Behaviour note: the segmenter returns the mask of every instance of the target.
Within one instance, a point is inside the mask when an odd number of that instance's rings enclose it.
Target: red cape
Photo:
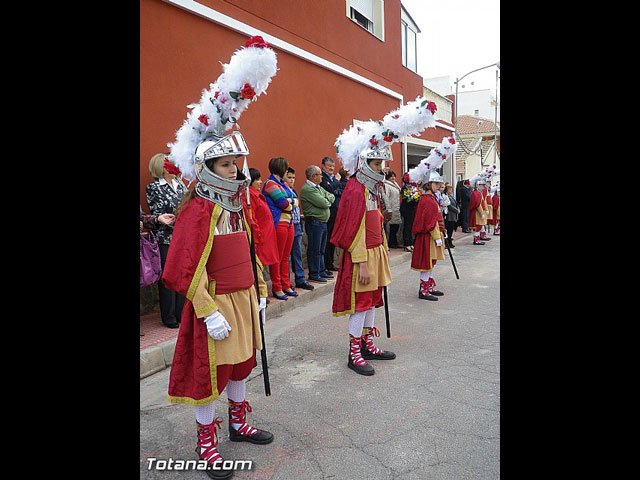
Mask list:
[[[475,213],[477,209],[481,204],[482,196],[480,192],[476,190],[474,190],[471,195],[468,207],[469,212],[470,212],[468,224],[469,227],[476,227],[476,218]]]
[[[334,291],[332,311],[335,316],[354,312],[355,304],[355,296],[353,292],[353,279],[354,269],[349,250],[362,224],[362,220],[366,213],[365,188],[353,175],[348,181],[342,194],[331,237],[330,242],[343,250]]]
[[[416,209],[414,220],[412,228],[412,233],[416,235],[414,243],[414,249],[411,262],[411,268],[423,270],[430,270],[436,264],[434,259],[433,265],[429,265],[430,251],[430,244],[431,236],[429,232],[434,229],[437,222],[441,232],[444,232],[444,225],[441,211],[436,200],[433,195],[426,194],[421,196]]]
[[[252,221],[254,234],[256,253],[261,263],[265,266],[276,264],[280,262],[279,252],[276,239],[275,228],[272,215],[265,198],[264,195],[254,188],[249,187],[251,207],[253,215]],[[249,217],[245,199],[245,208],[246,218],[251,218]],[[245,198],[244,192],[242,197]]]

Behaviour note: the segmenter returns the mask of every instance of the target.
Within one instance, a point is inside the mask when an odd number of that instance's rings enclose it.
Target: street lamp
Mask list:
[[[495,66],[500,70],[500,61],[489,65],[469,72],[459,78],[456,78],[455,84],[456,84],[455,106],[454,127],[454,140],[459,141],[457,130],[458,108],[458,85],[460,80],[461,80],[470,74],[481,70]],[[497,70],[496,72],[496,130],[494,139],[496,143],[496,150],[497,148],[497,77]],[[452,173],[452,179],[455,178],[455,160],[453,161],[454,169]]]

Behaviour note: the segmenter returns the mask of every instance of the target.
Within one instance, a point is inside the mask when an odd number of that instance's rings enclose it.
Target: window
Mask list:
[[[401,24],[402,50],[402,61],[404,66],[415,72],[417,71],[416,56],[417,56],[416,45],[416,32],[409,27],[404,21]]]
[[[384,0],[345,0],[346,6],[346,14],[352,21],[368,31],[380,40],[384,42]]]
[[[364,28],[373,33],[373,22],[352,7],[351,6],[350,11],[350,18],[360,25]]]
[[[474,111],[474,116],[479,116],[479,111],[480,110],[476,109]]]

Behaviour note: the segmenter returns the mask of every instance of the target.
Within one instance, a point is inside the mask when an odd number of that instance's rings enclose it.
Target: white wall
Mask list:
[[[459,89],[458,93],[459,99],[457,108],[458,110],[458,116],[465,115],[477,116],[489,119],[493,121],[495,118],[495,107],[492,103],[495,98],[495,92],[489,89],[470,91],[463,91]],[[500,121],[500,105],[498,105],[497,120]],[[476,115],[475,110],[478,110],[478,114]]]

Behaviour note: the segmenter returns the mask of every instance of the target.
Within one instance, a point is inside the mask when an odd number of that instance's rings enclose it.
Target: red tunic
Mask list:
[[[412,229],[412,233],[416,236],[414,243],[414,250],[412,255],[411,268],[418,270],[431,270],[436,264],[435,254],[430,254],[431,238],[430,232],[438,225],[440,232],[445,232],[442,214],[436,199],[432,194],[424,194],[420,199],[417,205]],[[431,265],[428,264],[431,257],[433,259]]]
[[[471,229],[471,227],[476,227],[476,212],[478,207],[482,205],[482,195],[478,190],[474,190],[471,195],[468,207],[469,213],[470,211],[468,225]]]
[[[349,251],[355,239],[366,213],[365,186],[352,176],[348,181],[342,194],[330,242],[339,248],[343,249],[334,291],[332,310],[334,316],[354,313],[356,309],[356,297],[354,275],[354,264]],[[373,229],[375,222],[374,215],[370,214],[370,221],[365,223],[365,227]]]
[[[251,208],[253,215],[252,220],[256,253],[263,266],[266,266],[280,263],[280,258],[277,244],[274,224],[272,215],[265,198],[264,195],[252,187],[248,188],[250,193]]]
[[[500,197],[496,194],[497,195],[493,195],[492,199],[493,205],[493,213],[494,211],[493,217],[493,221],[492,225],[497,225],[499,220],[499,216],[498,211],[500,204]]]
[[[215,204],[199,197],[195,197],[184,207],[177,217],[162,277],[165,286],[187,297],[182,311],[181,324],[175,349],[169,382],[169,396],[171,402],[201,405],[209,403],[217,397],[224,387],[228,378],[245,377],[256,364],[255,355],[237,365],[217,365],[210,355],[209,335],[204,321],[197,318],[191,298],[193,287],[192,283],[210,237],[211,219]],[[224,235],[212,243],[210,255],[206,260],[207,276],[219,282],[220,293],[231,292],[253,285],[255,280],[250,260],[247,233]],[[226,242],[231,242],[237,247],[238,255],[228,255],[231,248]],[[215,378],[212,368],[217,370],[216,386],[212,384]],[[222,262],[222,258],[234,260]]]

